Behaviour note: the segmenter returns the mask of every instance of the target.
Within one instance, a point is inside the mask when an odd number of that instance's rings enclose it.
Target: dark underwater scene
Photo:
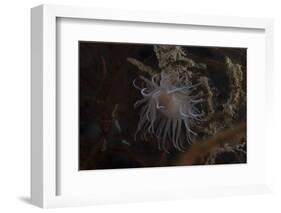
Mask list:
[[[142,44],[116,43],[79,41],[79,169],[84,170],[176,166],[230,164],[247,163],[246,121],[247,115],[246,104],[247,48],[208,47]]]

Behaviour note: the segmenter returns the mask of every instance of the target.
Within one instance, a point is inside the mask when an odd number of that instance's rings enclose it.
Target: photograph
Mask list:
[[[247,48],[229,47],[190,46],[184,45],[123,43],[112,42],[78,41],[79,105],[79,121],[78,125],[79,133],[79,170],[117,169],[180,166],[235,164],[247,164]]]

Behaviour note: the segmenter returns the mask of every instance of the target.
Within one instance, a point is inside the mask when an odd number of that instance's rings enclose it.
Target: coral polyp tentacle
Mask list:
[[[149,89],[145,88],[141,90],[141,94],[145,97],[152,96],[150,95],[154,92],[153,91],[146,93],[144,92]]]
[[[137,89],[141,91],[143,89],[141,87],[136,84],[136,79],[134,79],[133,82],[133,86]]]

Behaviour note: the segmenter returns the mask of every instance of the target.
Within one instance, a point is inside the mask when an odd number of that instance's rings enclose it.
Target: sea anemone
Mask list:
[[[133,84],[141,93],[142,99],[135,102],[135,107],[140,108],[140,116],[135,137],[136,138],[138,133],[141,132],[142,138],[146,139],[147,136],[156,137],[158,140],[159,149],[168,152],[167,146],[169,147],[172,145],[176,150],[183,151],[186,144],[191,144],[196,133],[192,130],[192,126],[202,119],[203,114],[197,107],[199,103],[203,102],[203,100],[197,92],[199,84],[192,84],[187,74],[174,71],[169,73],[162,71],[163,72],[153,75],[150,79],[140,76],[142,82],[142,86],[138,86],[134,80]]]

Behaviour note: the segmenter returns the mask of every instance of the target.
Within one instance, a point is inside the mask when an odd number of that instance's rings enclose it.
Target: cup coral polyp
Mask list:
[[[200,113],[197,107],[197,104],[203,101],[200,97],[193,92],[198,86],[198,84],[192,85],[188,78],[188,76],[177,71],[169,73],[163,71],[159,74],[156,74],[149,79],[142,76],[140,77],[144,83],[142,88],[134,82],[134,86],[139,89],[143,97],[143,98],[135,103],[135,107],[140,107],[140,117],[136,133],[141,132],[145,139],[147,135],[156,136],[159,143],[159,148],[168,152],[167,147],[168,144],[172,144],[176,149],[182,151],[186,143],[192,143],[192,136],[197,134],[190,128],[196,121],[201,119],[204,113]]]

